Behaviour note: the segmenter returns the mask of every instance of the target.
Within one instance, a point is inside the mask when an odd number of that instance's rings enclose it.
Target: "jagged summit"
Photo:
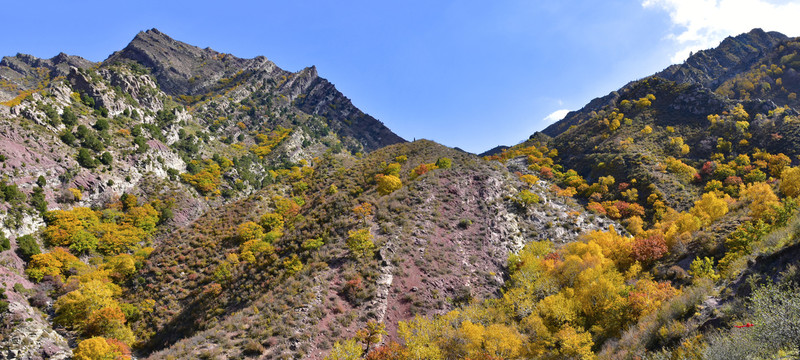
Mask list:
[[[172,95],[195,95],[207,92],[209,87],[223,78],[230,78],[240,71],[257,66],[265,69],[276,66],[264,58],[248,59],[241,59],[229,54],[220,53],[209,48],[204,49],[175,40],[155,28],[138,33],[133,39],[123,50],[115,52],[104,61],[103,65],[133,61],[151,69],[163,91]]]
[[[45,67],[49,69],[62,69],[60,65],[65,64],[68,66],[72,66],[85,68],[94,65],[94,63],[79,56],[69,55],[62,52],[49,59],[43,59],[29,54],[17,53],[14,57],[4,56],[0,62],[0,66],[7,66],[12,67],[16,64],[21,63],[31,67]]]
[[[27,54],[18,53],[14,56],[4,56],[0,62],[0,79],[6,80],[7,85],[0,88],[0,101],[8,100],[14,97],[17,91],[25,91],[37,88],[46,78],[51,79],[60,76],[66,76],[69,72],[70,67],[83,68],[89,68],[96,64],[79,56],[68,55],[63,52],[49,59],[43,59]]]
[[[117,71],[112,68],[120,64],[136,64],[135,68],[149,73],[162,92],[187,104],[220,96],[238,88],[240,98],[256,95],[258,102],[270,103],[275,96],[289,101],[289,105],[307,114],[323,117],[331,129],[343,136],[347,147],[354,151],[372,151],[385,146],[405,141],[376,119],[360,110],[330,82],[320,77],[315,66],[311,66],[294,73],[280,68],[263,56],[245,59],[208,48],[203,49],[174,39],[155,28],[138,33],[124,49],[115,52],[100,64],[101,71]],[[88,69],[99,65],[80,57],[61,53],[50,59],[41,59],[24,54],[3,58],[0,62],[0,102],[10,103],[36,90],[48,86],[53,78],[70,75],[70,68]],[[117,78],[116,82],[128,83]]]
[[[747,33],[741,34],[735,37],[728,37],[722,41],[718,47],[697,52],[688,58],[684,63],[673,65],[654,75],[681,83],[689,82],[698,83],[710,88],[715,87],[746,69],[761,57],[766,52],[788,38],[787,36],[778,32],[766,32],[760,28],[756,28]]]
[[[175,40],[157,29],[139,32],[123,50],[116,52],[103,62],[104,66],[127,62],[135,62],[149,69],[163,91],[173,96],[198,96],[215,93],[230,88],[224,84],[234,83],[249,84],[264,82],[271,83],[280,94],[295,101],[294,105],[308,114],[325,116],[333,130],[358,140],[366,150],[371,151],[387,145],[406,141],[385,127],[381,122],[358,109],[328,81],[320,77],[315,66],[311,66],[294,73],[281,69],[262,55],[248,60],[229,54],[221,53],[209,48],[204,49]]]

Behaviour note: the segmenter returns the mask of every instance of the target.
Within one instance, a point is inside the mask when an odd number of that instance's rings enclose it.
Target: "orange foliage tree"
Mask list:
[[[118,360],[124,360],[131,359],[130,349],[126,345],[112,339],[108,339],[101,337],[94,337],[81,341],[78,345],[73,354],[75,360],[97,360],[101,359]]]

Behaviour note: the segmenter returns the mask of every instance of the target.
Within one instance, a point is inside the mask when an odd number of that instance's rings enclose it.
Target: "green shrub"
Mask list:
[[[30,203],[35,209],[41,213],[47,212],[47,202],[45,198],[44,191],[41,187],[36,187],[38,188],[34,188],[33,192],[30,198]]]
[[[449,158],[443,157],[438,159],[435,166],[441,169],[447,169],[451,167],[452,165],[452,160]]]
[[[97,131],[102,131],[106,130],[110,128],[109,122],[105,119],[104,118],[100,118],[95,122],[94,127]]]
[[[0,314],[3,314],[8,311],[9,303],[10,302],[6,301],[7,297],[5,294],[5,290],[4,288],[0,288]]]
[[[71,146],[75,143],[76,139],[72,132],[67,129],[65,129],[60,135],[60,139],[66,144]]]
[[[77,122],[77,117],[69,106],[63,110],[61,117],[61,119],[62,123],[69,128],[73,127]]]
[[[88,168],[92,168],[96,167],[95,160],[89,150],[85,149],[86,148],[81,148],[78,153],[77,158],[78,163],[83,167]]]
[[[41,253],[39,246],[34,238],[30,235],[25,235],[17,238],[18,246],[18,253],[20,257],[27,261],[34,255]]]
[[[748,300],[749,304],[742,322],[752,323],[753,327],[734,328],[711,335],[708,340],[708,346],[705,351],[705,358],[710,359],[779,358],[797,358],[800,341],[800,294],[797,284],[786,285],[782,286],[772,284],[768,284],[755,290]]]
[[[101,163],[102,163],[105,165],[111,165],[111,164],[113,161],[113,157],[109,152],[105,152],[101,155],[100,159]]]
[[[6,237],[2,231],[0,231],[0,251],[5,251],[10,249],[10,242],[8,238]]]

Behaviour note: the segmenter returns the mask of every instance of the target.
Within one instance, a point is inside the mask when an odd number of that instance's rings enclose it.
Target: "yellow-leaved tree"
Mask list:
[[[419,359],[438,360],[443,359],[442,349],[437,345],[436,341],[438,337],[438,327],[435,322],[427,318],[417,315],[415,318],[407,321],[401,321],[398,325],[398,335],[403,339],[405,344],[412,359]]]
[[[694,204],[693,208],[689,212],[700,220],[702,225],[708,225],[728,213],[728,204],[725,198],[718,197],[713,191],[702,195],[701,199],[697,200]]]
[[[401,188],[402,186],[402,182],[397,176],[393,175],[387,175],[379,174],[375,176],[378,192],[382,195],[387,195]]]
[[[130,359],[129,350],[125,345],[111,339],[107,339],[102,337],[94,337],[81,341],[78,345],[73,354],[75,360],[123,360]]]
[[[68,270],[75,268],[79,269],[85,267],[86,265],[64,248],[56,247],[51,252],[33,255],[26,270],[26,274],[32,279],[37,282],[41,281],[44,276],[48,275],[64,280],[63,274]]]
[[[129,327],[125,325],[126,319],[114,297],[119,295],[120,289],[115,284],[96,278],[102,274],[95,272],[86,274],[88,281],[81,282],[78,289],[72,291],[59,298],[54,305],[56,314],[55,322],[60,325],[77,330],[88,336],[103,336],[116,339],[129,344],[135,340],[133,333]]]
[[[800,167],[793,167],[781,171],[780,180],[781,178],[780,187],[780,191],[788,197],[795,197],[800,195]]]
[[[351,339],[341,342],[336,342],[333,347],[333,348],[327,357],[325,357],[325,360],[358,360],[362,359],[363,350],[360,344],[357,343],[355,339]]]
[[[751,214],[754,218],[759,218],[770,213],[774,212],[774,207],[779,205],[778,197],[775,195],[770,185],[766,183],[753,183],[748,185],[745,189],[741,191],[740,199],[746,203],[749,203]]]
[[[375,249],[375,245],[372,240],[373,236],[368,229],[364,229],[352,230],[348,232],[348,237],[346,241],[348,248],[353,256],[358,259],[363,259],[372,257]]]
[[[252,221],[248,221],[239,225],[237,229],[237,233],[241,242],[244,243],[253,240],[259,240],[263,238],[264,234],[262,226]]]

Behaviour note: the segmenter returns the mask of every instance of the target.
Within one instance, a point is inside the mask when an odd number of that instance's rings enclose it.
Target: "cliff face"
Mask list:
[[[350,100],[338,91],[333,84],[317,75],[316,69],[312,67],[301,71],[299,78],[303,79],[299,84],[298,94],[295,104],[299,109],[307,113],[321,116],[327,119],[333,130],[355,139],[364,144],[364,148],[368,151],[372,151],[388,145],[406,141],[385,127],[382,123],[371,116],[362,112],[353,105]]]

